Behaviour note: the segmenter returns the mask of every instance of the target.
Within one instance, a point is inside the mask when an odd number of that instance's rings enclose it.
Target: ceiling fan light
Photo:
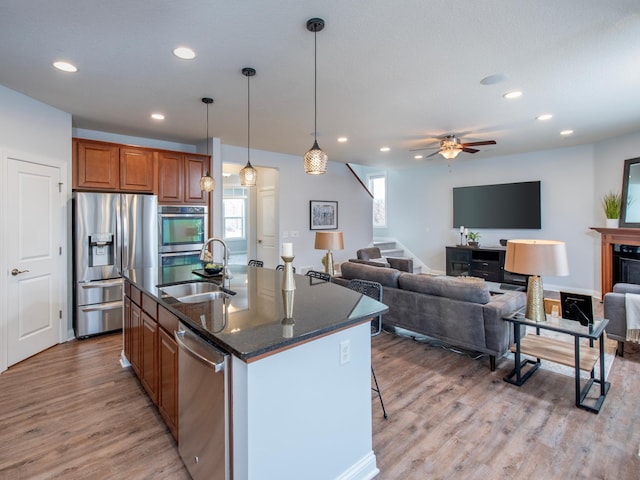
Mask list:
[[[449,149],[444,149],[439,152],[442,156],[448,160],[454,159],[459,154],[461,150],[456,148],[447,148]]]
[[[326,172],[327,166],[328,156],[318,145],[317,141],[315,141],[312,147],[304,156],[304,168],[306,173],[312,175],[323,174]]]

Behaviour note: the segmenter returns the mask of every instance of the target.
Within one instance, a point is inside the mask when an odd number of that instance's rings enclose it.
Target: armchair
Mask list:
[[[640,285],[624,283],[618,283],[613,286],[613,291],[604,295],[604,317],[610,320],[606,328],[606,332],[608,337],[618,342],[617,354],[624,357],[624,343],[626,339],[627,326],[625,300],[625,293],[640,294]]]

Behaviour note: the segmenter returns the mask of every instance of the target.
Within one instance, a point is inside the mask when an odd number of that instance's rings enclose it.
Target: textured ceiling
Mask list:
[[[318,35],[318,141],[331,160],[393,167],[445,161],[440,156],[415,161],[411,150],[430,144],[439,136],[451,133],[463,135],[462,141],[495,139],[498,144],[484,147],[476,155],[462,154],[457,158],[474,159],[593,142],[640,129],[640,3],[636,0],[395,0],[276,0],[109,0],[1,0],[0,5],[0,84],[73,114],[74,127],[189,143],[201,142],[206,133],[206,108],[199,99],[206,95],[216,99],[210,110],[210,133],[226,144],[247,147],[247,82],[240,69],[250,65],[258,71],[251,81],[251,147],[302,156],[313,142],[313,34],[306,30],[307,19],[321,16],[327,25]],[[191,46],[198,56],[192,61],[179,60],[170,53],[178,45]],[[55,60],[69,60],[80,69],[75,75],[58,71],[50,65]],[[504,83],[480,85],[481,78],[498,73],[508,76]],[[507,102],[501,94],[516,89],[524,91],[522,98]],[[161,124],[148,117],[157,110],[167,115]],[[555,115],[546,123],[534,120],[541,112]],[[562,129],[574,129],[574,136],[560,137]],[[341,135],[350,139],[342,145],[335,140]],[[383,145],[392,148],[387,154],[378,151]]]

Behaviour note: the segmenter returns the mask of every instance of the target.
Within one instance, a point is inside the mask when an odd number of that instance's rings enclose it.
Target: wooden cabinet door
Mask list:
[[[176,440],[178,440],[178,349],[177,344],[172,335],[168,333],[162,328],[160,328],[158,337],[159,343],[159,377],[158,408],[160,413],[170,430]]]
[[[134,371],[139,378],[141,377],[140,364],[140,333],[142,316],[141,308],[133,302],[131,302],[130,329],[130,350],[131,354],[128,358]]]
[[[129,297],[125,295],[124,299],[123,324],[123,336],[124,352],[126,357],[131,364],[131,333],[132,335],[131,326],[131,301]]]
[[[154,152],[151,150],[127,147],[120,148],[119,162],[120,170],[120,180],[119,185],[121,191],[149,192],[153,192],[154,166]]]
[[[184,197],[184,156],[180,154],[168,152],[160,152],[158,155],[157,169],[158,167],[158,204],[182,204]]]
[[[184,160],[184,179],[185,183],[184,190],[184,203],[203,204],[207,204],[207,192],[200,191],[200,178],[209,170],[208,166],[210,161],[208,156],[185,155]]]
[[[87,189],[112,190],[117,190],[119,186],[119,170],[118,147],[110,144],[103,144],[99,142],[83,141],[77,141],[77,176],[75,183],[78,188]]]
[[[143,311],[142,313],[141,336],[141,363],[140,368],[141,372],[140,379],[142,384],[153,403],[157,405],[158,399],[158,326],[156,321]]]

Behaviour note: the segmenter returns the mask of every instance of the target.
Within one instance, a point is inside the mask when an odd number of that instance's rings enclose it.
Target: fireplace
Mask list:
[[[640,228],[608,228],[590,227],[601,234],[601,293],[602,297],[607,293],[612,291],[613,285],[617,282],[623,281],[640,284]]]
[[[625,283],[640,284],[640,246],[635,246],[614,244],[612,256],[612,284],[621,283]]]

